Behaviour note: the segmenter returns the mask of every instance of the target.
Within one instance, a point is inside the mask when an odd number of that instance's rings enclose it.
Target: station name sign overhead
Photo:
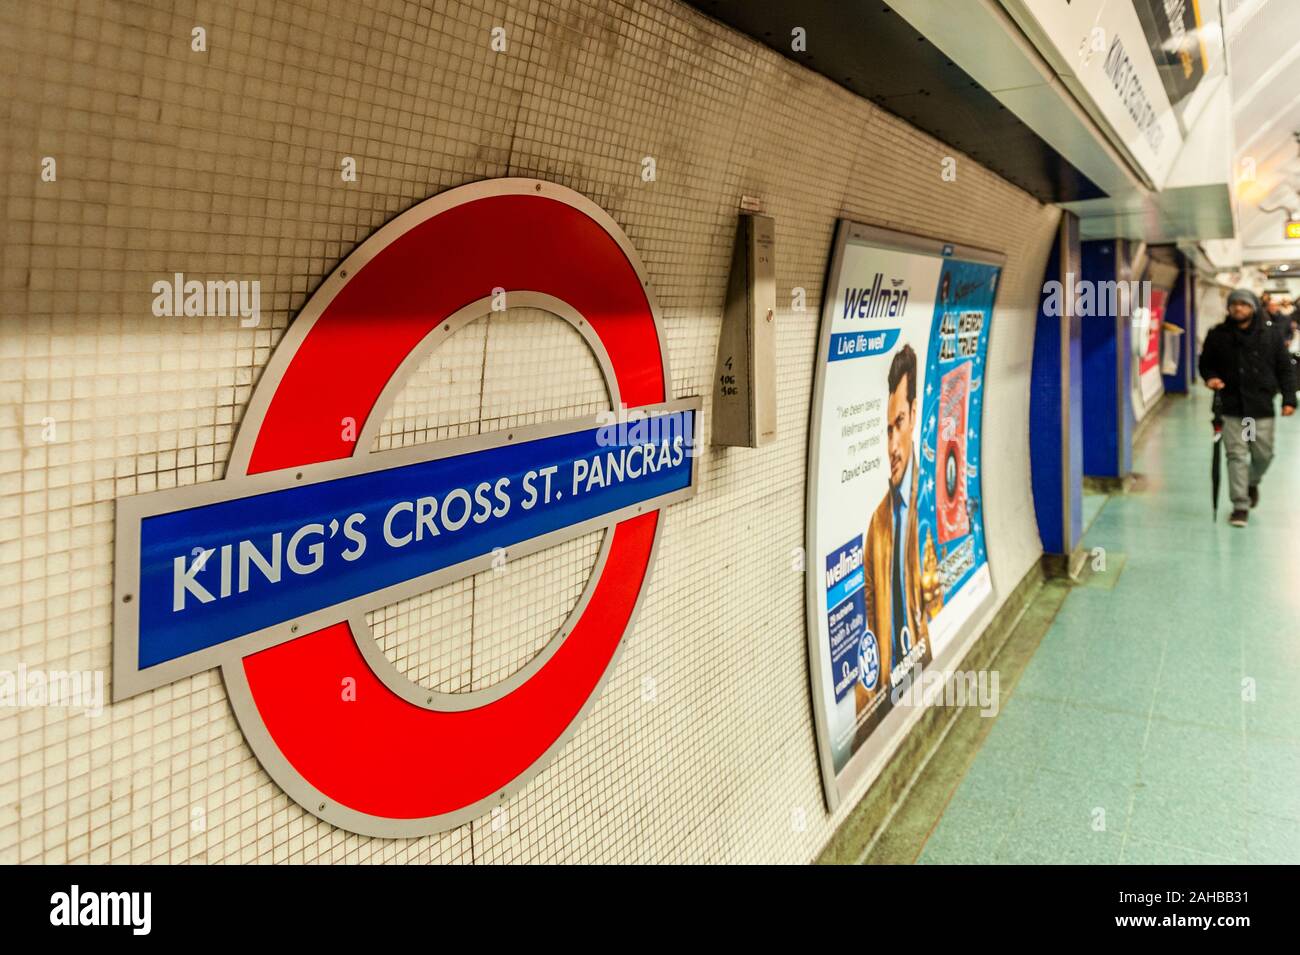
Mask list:
[[[1182,101],[1204,74],[1204,49],[1192,40],[1198,30],[1187,31],[1181,13],[1172,27],[1169,15],[1161,8],[1158,16],[1145,8],[1150,0],[1002,0],[1003,6],[1033,40],[1063,82],[1157,188],[1164,185],[1184,140],[1170,96],[1171,89]],[[1161,28],[1168,34],[1176,28],[1180,52],[1196,56],[1196,68],[1175,85],[1163,54],[1158,64],[1153,51],[1162,51]]]
[[[466,186],[427,200],[379,230],[328,277],[286,333],[251,398],[223,480],[118,500],[113,691],[117,701],[219,666],[242,729],[264,769],[302,806],[331,823],[368,835],[408,837],[453,827],[491,810],[551,760],[597,698],[647,586],[662,527],[661,509],[695,493],[698,399],[673,400],[663,328],[642,267],[625,235],[603,211],[573,191],[534,180],[505,179]],[[387,451],[372,451],[384,415],[412,372],[458,329],[488,313],[503,290],[511,305],[543,309],[567,321],[583,336],[603,374],[612,410],[572,420],[531,425]],[[602,528],[606,532],[591,579],[572,614],[544,648],[512,676],[487,689],[458,694],[432,691],[399,672],[371,635],[366,613]]]

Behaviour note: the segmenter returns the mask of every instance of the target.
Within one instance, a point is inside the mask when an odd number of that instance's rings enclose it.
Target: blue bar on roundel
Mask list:
[[[248,496],[142,518],[140,531],[139,668],[153,666],[485,555],[688,488],[692,481],[691,443],[695,411],[681,409],[662,416],[650,443],[610,445],[603,428],[594,428]]]

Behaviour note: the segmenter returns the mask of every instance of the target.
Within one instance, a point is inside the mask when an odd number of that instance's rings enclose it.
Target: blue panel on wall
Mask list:
[[[1178,367],[1176,373],[1163,375],[1164,389],[1168,394],[1187,394],[1191,381],[1187,359],[1186,334],[1188,334],[1189,316],[1187,306],[1186,282],[1188,274],[1185,261],[1180,258],[1180,262],[1183,266],[1172,290],[1166,308],[1164,320],[1185,330],[1184,335],[1179,337],[1178,352]]]
[[[1036,323],[1031,381],[1030,434],[1031,472],[1036,518],[1046,554],[1072,554],[1082,538],[1082,377],[1081,322],[1077,316],[1067,317],[1060,313],[1069,310],[1063,297],[1071,292],[1062,286],[1069,280],[1062,274],[1081,273],[1077,218],[1066,213],[1046,267],[1044,289],[1048,282],[1056,283],[1053,295],[1041,294]]]
[[[1062,491],[1064,464],[1061,421],[1062,396],[1061,323],[1060,316],[1047,314],[1044,307],[1049,297],[1040,294],[1031,374],[1030,435],[1031,477],[1038,528],[1045,552],[1059,554],[1067,552],[1064,528]],[[1060,274],[1059,242],[1054,242],[1045,275],[1045,282],[1053,280]]]
[[[1083,398],[1081,320],[1076,315],[1069,325],[1069,359],[1071,371],[1069,378],[1068,411],[1069,417],[1069,461],[1074,463],[1069,470],[1069,512],[1070,540],[1073,546],[1081,542],[1083,534],[1082,499],[1083,426],[1082,421]]]
[[[1116,324],[1112,316],[1091,314],[1081,319],[1081,338],[1083,421],[1082,435],[1083,453],[1083,470],[1085,474],[1103,476],[1119,475],[1119,467],[1117,430],[1119,418],[1117,378],[1118,346]],[[1082,280],[1093,283],[1116,280],[1115,245],[1114,241],[1091,241],[1082,244]]]

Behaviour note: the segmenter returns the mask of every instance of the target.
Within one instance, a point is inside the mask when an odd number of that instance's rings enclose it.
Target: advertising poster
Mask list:
[[[859,751],[881,749],[901,729],[901,720],[887,720],[915,670],[936,665],[992,592],[980,503],[981,412],[990,321],[1000,275],[998,260],[991,255],[845,222],[840,224],[823,312],[810,443],[808,521],[808,625],[823,764],[828,791],[858,776],[849,769]]]
[[[1160,361],[1163,324],[1168,290],[1154,286],[1150,293],[1150,304],[1139,326],[1142,336],[1138,346],[1142,349],[1138,358],[1139,396],[1140,400],[1135,402],[1135,410],[1139,419],[1163,391],[1163,381]]]

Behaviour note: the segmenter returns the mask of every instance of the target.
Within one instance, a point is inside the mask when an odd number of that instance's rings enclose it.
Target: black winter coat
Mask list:
[[[1199,370],[1203,379],[1219,378],[1226,384],[1220,393],[1222,414],[1237,417],[1273,417],[1275,413],[1274,397],[1281,392],[1285,406],[1296,407],[1296,369],[1280,335],[1257,314],[1245,331],[1239,329],[1231,319],[1226,319],[1207,333],[1199,361]]]

